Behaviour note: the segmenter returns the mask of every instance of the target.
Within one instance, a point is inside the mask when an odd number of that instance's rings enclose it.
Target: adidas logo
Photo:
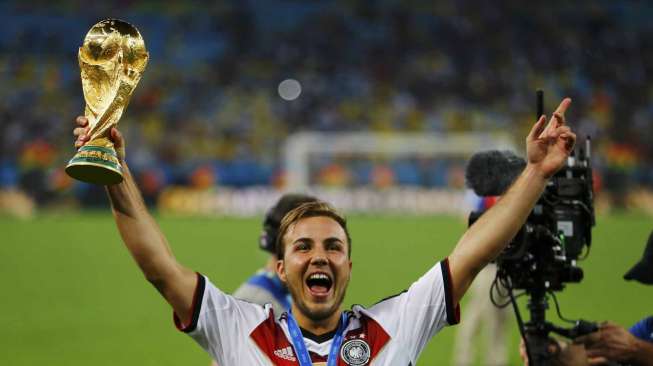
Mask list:
[[[284,359],[290,361],[296,361],[296,359],[294,355],[293,350],[290,346],[277,350],[274,351],[274,355],[282,359]]]

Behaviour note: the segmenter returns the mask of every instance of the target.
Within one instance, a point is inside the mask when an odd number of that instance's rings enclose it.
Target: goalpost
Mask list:
[[[507,133],[446,133],[368,133],[362,132],[344,133],[303,132],[291,135],[287,138],[284,148],[284,165],[287,179],[286,186],[289,191],[305,191],[317,188],[311,184],[311,156],[335,156],[342,155],[371,156],[380,155],[393,158],[416,157],[424,157],[435,158],[452,157],[467,159],[477,151],[494,149],[507,150],[516,150],[511,138]]]
[[[508,134],[461,133],[457,134],[413,133],[397,134],[305,132],[289,136],[285,143],[282,160],[286,174],[285,191],[309,193],[330,203],[347,214],[406,215],[467,214],[474,199],[464,187],[464,171],[467,160],[476,152],[493,149],[507,149],[515,151],[515,146]],[[159,211],[164,213],[241,216],[260,216],[284,193],[271,186],[258,186],[243,189],[219,188],[215,190],[200,191],[180,187],[170,188],[159,198]],[[420,173],[411,177],[423,179],[426,175],[428,182],[396,179],[387,180],[380,186],[378,181],[351,180],[345,185],[334,184],[316,179],[316,172],[324,172],[320,166],[326,162],[333,162],[343,170],[358,173],[365,167],[380,167],[383,173],[402,175],[398,166],[407,165],[414,174],[416,165]],[[427,175],[433,172],[437,173],[438,180]]]

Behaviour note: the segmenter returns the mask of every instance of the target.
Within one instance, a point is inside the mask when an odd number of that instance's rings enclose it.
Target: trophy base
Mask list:
[[[123,181],[122,168],[118,160],[114,149],[100,146],[85,145],[81,147],[65,168],[66,173],[73,178],[81,181],[98,185],[112,185],[117,184]]]

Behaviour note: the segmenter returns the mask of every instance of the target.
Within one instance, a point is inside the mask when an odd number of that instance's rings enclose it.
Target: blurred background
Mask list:
[[[0,104],[0,190],[19,189],[38,207],[86,207],[105,203],[102,191],[69,179],[62,170],[74,152],[71,132],[75,116],[83,113],[84,104],[76,52],[90,26],[107,17],[123,18],[139,27],[151,55],[149,64],[119,124],[128,139],[128,159],[149,204],[156,204],[170,187],[187,187],[199,191],[220,188],[288,188],[288,170],[284,154],[287,137],[300,132],[352,132],[442,134],[481,132],[508,134],[519,150],[534,116],[534,90],[545,90],[546,111],[550,113],[564,95],[574,98],[568,119],[579,135],[593,137],[597,188],[611,207],[645,206],[651,211],[653,181],[651,107],[653,64],[651,5],[646,2],[614,1],[523,5],[519,0],[495,3],[411,1],[267,1],[199,2],[115,1],[95,4],[79,1],[1,1],[0,74],[2,85]],[[346,151],[309,157],[307,182],[312,186],[343,187],[461,189],[461,169],[467,156],[439,157],[418,154],[350,153]]]
[[[72,360],[90,360],[97,364],[180,364],[160,344],[189,346],[184,360],[203,359],[198,347],[174,338],[158,339],[160,333],[174,333],[160,316],[169,312],[145,282],[136,288],[127,287],[139,277],[112,228],[103,189],[71,180],[63,170],[74,152],[72,131],[75,117],[85,110],[76,53],[87,31],[100,20],[112,17],[126,20],[139,28],[150,54],[149,64],[118,125],[127,140],[127,159],[148,204],[160,215],[200,215],[200,219],[162,220],[163,229],[180,244],[173,246],[192,267],[226,279],[224,289],[231,290],[265,259],[255,248],[260,215],[285,190],[311,191],[353,214],[353,232],[362,248],[353,254],[371,274],[358,271],[346,302],[370,303],[388,294],[386,283],[402,278],[415,279],[435,261],[424,257],[433,238],[446,238],[448,244],[433,250],[443,257],[466,226],[459,215],[465,212],[464,166],[472,152],[501,146],[523,153],[523,140],[535,119],[535,89],[545,90],[545,110],[549,115],[565,95],[574,100],[566,118],[582,140],[591,136],[596,200],[603,246],[591,255],[596,261],[579,294],[600,296],[610,278],[620,288],[620,273],[602,273],[605,266],[625,271],[641,252],[653,210],[653,103],[653,5],[645,1],[602,0],[583,2],[365,0],[115,1],[25,1],[0,0],[0,225],[6,235],[0,248],[2,286],[23,295],[0,302],[4,315],[23,314],[15,319],[5,318],[10,333],[1,341],[17,350],[2,364],[73,364]],[[406,252],[406,266],[395,266],[401,275],[382,278],[365,253],[377,250],[378,260],[395,261],[395,243],[406,241],[420,250]],[[566,297],[577,316],[618,319],[628,325],[627,311],[609,313],[610,303],[590,309],[574,296]],[[441,345],[428,348],[423,364],[447,364],[452,334],[444,334]],[[85,336],[87,327],[97,327],[103,335],[120,328],[116,336],[91,346]],[[134,322],[154,331],[149,337],[133,334],[134,342],[123,342]],[[123,308],[126,315],[155,302],[153,314],[114,317],[113,308]],[[244,243],[234,255],[215,246],[220,239]],[[414,239],[379,235],[394,228],[422,235]],[[121,344],[145,342],[153,342],[148,351],[123,349]],[[629,255],[615,259],[611,250],[630,243]],[[45,327],[53,317],[66,320],[67,328]],[[114,251],[94,258],[96,247],[115,247]],[[32,353],[21,348],[34,342],[45,351]],[[415,223],[391,218],[408,213],[415,216]],[[44,303],[52,305],[52,317],[38,312]],[[185,248],[190,234],[202,249]],[[217,222],[215,215],[246,217]],[[71,344],[49,343],[62,334]],[[637,288],[624,288],[623,298],[635,295]],[[113,289],[129,291],[117,302]],[[628,311],[637,312],[644,304],[633,302]],[[68,359],[53,356],[64,349]],[[89,353],[78,353],[81,343]],[[100,207],[102,214],[88,213]]]

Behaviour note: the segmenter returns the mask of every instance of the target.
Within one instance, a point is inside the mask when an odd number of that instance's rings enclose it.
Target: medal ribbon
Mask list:
[[[289,331],[295,352],[299,360],[300,366],[312,366],[312,362],[304,341],[303,336],[295,319],[290,310],[287,314],[287,322]],[[343,312],[336,332],[333,338],[327,361],[327,366],[337,366],[338,353],[343,340],[344,332],[349,319],[348,313]]]

